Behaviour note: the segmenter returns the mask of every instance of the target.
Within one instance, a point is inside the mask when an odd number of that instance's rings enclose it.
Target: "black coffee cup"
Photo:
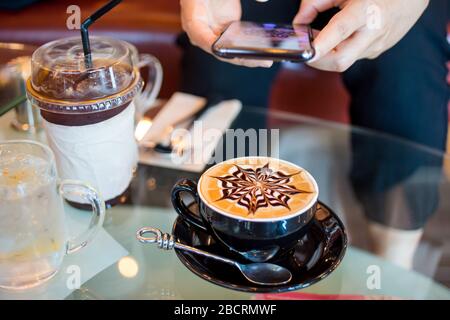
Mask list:
[[[309,205],[297,212],[277,218],[270,219],[254,219],[237,216],[211,208],[202,197],[197,183],[189,179],[181,179],[173,186],[171,197],[172,203],[177,213],[192,225],[212,235],[216,241],[229,250],[240,255],[251,262],[265,262],[273,259],[292,249],[302,238],[307,232],[316,211],[318,188],[312,176],[303,169],[288,162],[289,165],[306,172],[314,183],[317,193]],[[187,193],[191,195],[198,206],[199,215],[191,210],[184,201],[182,195]]]

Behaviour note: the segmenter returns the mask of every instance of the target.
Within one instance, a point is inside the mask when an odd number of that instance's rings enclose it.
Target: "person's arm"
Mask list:
[[[308,64],[317,69],[342,72],[346,70],[358,60],[366,58],[373,59],[392,47],[405,36],[422,14],[428,5],[429,0],[303,0],[299,12],[295,18],[293,23],[311,23],[319,13],[337,6],[342,10],[333,17],[323,30],[318,33],[314,41],[317,56]]]
[[[240,0],[180,0],[182,25],[183,29],[187,34],[192,44],[197,46],[211,54],[211,47],[215,41],[230,23],[241,19],[241,7]],[[273,63],[270,61],[239,59],[220,59],[224,61],[240,65],[244,65],[250,67],[270,67]]]

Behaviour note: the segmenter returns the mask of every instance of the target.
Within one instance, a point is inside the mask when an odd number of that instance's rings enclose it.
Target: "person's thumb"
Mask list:
[[[346,0],[303,0],[298,13],[295,17],[293,21],[294,24],[308,24],[312,23],[319,13],[325,11],[334,7],[342,5]]]
[[[314,2],[316,1],[312,0],[303,0],[300,7],[299,11],[295,17],[293,21],[294,24],[311,24],[318,14],[318,10],[316,8]]]

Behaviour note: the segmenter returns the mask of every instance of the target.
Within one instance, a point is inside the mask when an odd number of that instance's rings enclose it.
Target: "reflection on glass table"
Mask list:
[[[350,245],[340,266],[327,278],[304,290],[287,294],[285,298],[305,298],[315,294],[384,297],[415,299],[450,299],[450,196],[450,158],[438,151],[393,137],[366,130],[286,113],[264,111],[257,108],[245,107],[232,126],[237,129],[266,129],[272,132],[269,154],[306,168],[317,180],[320,192],[319,198],[339,215],[347,229]],[[170,205],[170,189],[180,177],[198,178],[199,174],[141,165],[138,169],[125,203],[108,210],[104,229],[130,253],[113,265],[96,275],[71,295],[68,299],[198,299],[238,299],[274,297],[248,294],[218,287],[199,278],[186,269],[172,252],[164,252],[155,247],[144,245],[135,240],[135,231],[144,226],[154,226],[166,232],[171,230],[177,215]],[[0,139],[32,139],[45,140],[42,134],[34,135],[16,132],[9,128],[11,113],[0,119]],[[226,136],[216,151],[230,158],[239,155],[235,146],[226,145]],[[258,146],[248,144],[245,150],[247,155],[265,155],[266,150],[258,150]],[[66,206],[68,213],[82,216],[85,212]],[[248,135],[255,134],[253,130],[247,130]],[[379,281],[372,277],[380,274]]]
[[[25,96],[26,79],[30,76],[31,70],[31,55],[36,48],[34,46],[18,43],[4,43],[0,42],[0,106],[4,106],[17,98]],[[38,110],[32,107],[28,100],[26,100],[18,105],[15,109],[16,116],[11,120],[11,124],[16,130],[23,131],[30,131],[35,132],[42,129],[41,122],[41,118]]]

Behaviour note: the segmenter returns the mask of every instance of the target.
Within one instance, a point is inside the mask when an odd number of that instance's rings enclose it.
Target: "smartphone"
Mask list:
[[[308,25],[288,25],[272,23],[260,23],[241,21],[237,21],[230,24],[212,46],[212,52],[219,57],[228,59],[237,58],[241,58],[280,61],[305,62],[313,58],[315,53],[312,43],[313,39],[312,28]]]

